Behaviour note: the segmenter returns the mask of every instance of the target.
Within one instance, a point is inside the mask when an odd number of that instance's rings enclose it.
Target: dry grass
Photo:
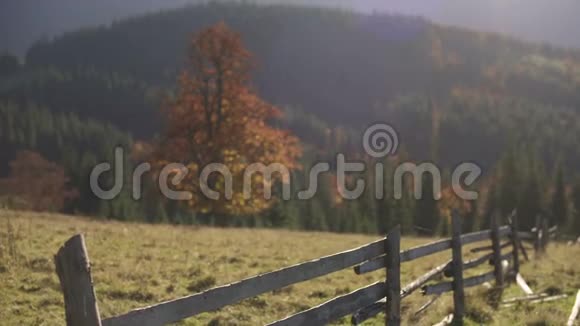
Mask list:
[[[29,213],[0,210],[0,323],[4,325],[63,325],[63,301],[51,258],[63,243],[72,235],[81,232],[85,234],[101,313],[104,318],[122,313],[131,309],[186,295],[257,274],[361,245],[377,239],[371,236],[265,230],[201,228],[176,226],[132,224],[91,220],[60,215]],[[264,324],[302,310],[384,278],[381,271],[358,277],[351,269],[340,272],[272,292],[211,313],[206,313],[184,321],[182,325],[253,325]],[[533,305],[527,304],[497,311],[493,309],[489,293],[480,286],[467,291],[469,324],[486,324],[559,325],[565,321],[573,303],[574,297],[555,302]],[[532,288],[538,291],[575,292],[580,286],[580,248],[554,244],[549,249],[550,256],[524,264],[522,272]],[[422,316],[413,317],[413,312],[429,299],[417,293],[412,295],[403,302],[405,323],[427,325],[440,320],[452,309],[451,294],[444,295]],[[403,283],[407,282],[449,258],[451,252],[446,252],[403,265]],[[406,237],[401,248],[407,248],[429,240]],[[504,292],[504,297],[519,296],[523,293],[513,285]],[[384,324],[381,318],[367,322],[368,326]],[[338,323],[349,324],[347,317]]]

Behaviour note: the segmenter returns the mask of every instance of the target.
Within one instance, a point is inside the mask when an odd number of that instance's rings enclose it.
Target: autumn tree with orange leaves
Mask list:
[[[0,197],[11,197],[23,201],[22,207],[16,206],[18,208],[24,208],[36,211],[62,211],[68,201],[74,199],[78,196],[78,191],[68,186],[69,179],[66,175],[64,169],[56,163],[47,160],[39,154],[35,152],[25,150],[18,152],[15,159],[10,162],[11,173],[6,179],[0,179]]]
[[[250,86],[250,72],[252,68],[252,56],[245,48],[238,33],[231,30],[222,22],[199,32],[191,41],[187,67],[179,76],[179,91],[163,111],[167,122],[165,134],[156,151],[158,169],[171,162],[180,162],[186,166],[187,171],[173,171],[185,175],[184,180],[173,186],[174,190],[187,191],[192,195],[186,202],[195,211],[208,214],[227,215],[255,214],[267,209],[274,203],[262,195],[271,185],[280,181],[289,182],[288,178],[279,173],[274,174],[272,179],[265,183],[262,174],[256,172],[252,177],[250,199],[243,195],[244,171],[251,163],[280,164],[291,170],[299,167],[297,160],[301,153],[300,141],[288,132],[271,127],[268,123],[281,115],[281,110],[261,99]],[[208,188],[219,193],[219,199],[208,199],[200,187],[200,175],[205,167],[213,163],[223,164],[231,172],[233,191],[229,199],[225,196],[226,180],[221,173],[210,173],[207,183]]]

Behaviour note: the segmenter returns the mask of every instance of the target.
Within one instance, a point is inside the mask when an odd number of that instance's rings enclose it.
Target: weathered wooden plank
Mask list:
[[[387,290],[386,299],[386,316],[385,321],[388,326],[398,326],[401,322],[401,300],[400,295],[401,291],[400,278],[400,270],[401,258],[399,254],[400,252],[400,226],[398,226],[388,233],[386,241],[386,277]]]
[[[472,248],[470,251],[473,253],[476,253],[484,251],[489,251],[493,250],[493,246],[491,245],[488,246]],[[510,241],[506,242],[504,242],[504,243],[500,245],[500,249],[503,249],[508,247],[512,245],[512,242]]]
[[[480,231],[469,233],[462,235],[462,244],[464,245],[476,242],[487,240],[489,240],[491,236],[491,230],[483,230],[481,231]]]
[[[384,268],[385,266],[385,262],[386,256],[384,255],[382,256],[376,257],[370,260],[358,265],[354,267],[354,272],[358,275],[359,275],[379,270]]]
[[[416,290],[421,288],[425,284],[448,269],[453,265],[451,260],[434,268],[425,274],[419,277],[404,287],[401,292],[401,297],[402,299],[406,297]]]
[[[543,231],[541,225],[541,218],[538,214],[538,216],[536,216],[536,228],[532,231],[535,233],[534,246],[534,250],[536,257],[540,255],[541,255],[542,247],[542,243]]]
[[[383,282],[378,282],[369,286],[357,290],[348,294],[335,298],[320,305],[272,323],[268,325],[275,326],[313,325],[323,325],[352,313],[361,308],[369,305],[386,296],[386,284]]]
[[[547,218],[544,217],[542,220],[542,242],[541,244],[542,248],[542,252],[545,252],[548,244],[549,242],[550,236],[548,230],[548,222]]]
[[[504,275],[502,265],[502,255],[500,245],[500,233],[498,225],[498,214],[494,213],[491,217],[491,236],[493,251],[493,260],[496,286],[500,287],[503,286],[504,280]]]
[[[423,286],[428,282],[442,273],[444,273],[446,277],[451,277],[453,269],[451,264],[451,260],[450,260],[436,267],[404,286],[401,292],[401,300]],[[374,317],[384,310],[386,304],[385,300],[380,300],[382,301],[376,302],[371,305],[361,309],[354,314],[351,319],[352,323],[356,325]],[[464,262],[463,267],[464,270],[476,267],[482,264],[490,262],[493,256],[493,252],[480,257]],[[502,259],[509,259],[511,256],[511,252],[502,256]]]
[[[101,321],[90,272],[90,264],[83,235],[76,235],[68,240],[59,250],[54,259],[56,270],[60,281],[61,287],[64,297],[66,320],[67,326],[101,326]]]
[[[451,239],[443,239],[437,241],[415,247],[405,250],[400,253],[402,263],[410,261],[437,253],[451,248]],[[384,263],[385,259],[384,257],[376,257],[368,261],[362,263],[354,268],[355,273],[362,274],[372,272],[381,269],[385,267]],[[462,245],[464,245],[476,242],[490,239],[491,235],[491,230],[485,230],[461,235]],[[499,229],[499,236],[504,237],[510,234],[510,226],[504,226]]]
[[[464,270],[474,268],[483,264],[487,262],[492,258],[493,258],[493,253],[489,253],[484,255],[464,262],[463,268]]]
[[[162,325],[175,322],[200,313],[218,309],[224,306],[280,288],[296,283],[308,280],[344,269],[383,254],[385,249],[385,238],[355,249],[317,259],[253,277],[227,285],[214,288],[204,292],[132,311],[125,314],[103,320],[103,326],[137,326]]]
[[[365,307],[358,310],[351,316],[351,325],[358,325],[367,320],[374,317],[380,313],[385,311],[386,307],[386,301],[387,300],[383,299]]]
[[[410,261],[433,254],[446,250],[451,248],[451,239],[443,239],[438,241],[415,247],[400,252],[401,263]],[[354,268],[355,273],[362,274],[375,271],[381,269],[385,267],[385,257],[384,256],[380,257],[377,257],[359,265]]]
[[[503,225],[505,226],[500,226],[498,232],[500,238],[508,238],[511,234],[511,227],[508,225]]]
[[[451,265],[451,260],[434,268],[429,271],[403,287],[401,291],[401,300],[408,296],[415,291],[420,288],[426,283],[442,273],[447,267]],[[354,325],[359,324],[379,314],[380,312],[385,311],[386,300],[381,300],[359,310],[352,316],[351,320]]]
[[[489,262],[492,257],[493,257],[493,253],[489,253],[480,257],[469,260],[463,263],[463,268],[464,270],[473,268],[483,264]],[[451,265],[448,265],[443,274],[447,277],[451,277],[453,274],[453,269]]]
[[[452,259],[453,279],[452,283],[453,289],[454,315],[453,319],[455,324],[460,325],[463,323],[463,319],[465,308],[465,300],[463,284],[463,267],[462,252],[461,229],[461,220],[456,210],[452,214]]]
[[[531,232],[519,231],[517,233],[519,238],[522,240],[526,240],[533,241],[537,238],[536,237],[535,233]]]
[[[422,289],[422,293],[425,295],[429,295],[440,294],[454,290],[453,289],[452,282],[444,282],[437,284],[424,286]],[[472,277],[464,279],[464,288],[476,286],[491,280],[494,279],[494,272],[492,271],[487,273]]]
[[[444,239],[435,242],[420,246],[416,247],[400,252],[401,263],[410,261],[433,254],[446,250],[451,248],[451,239]]]
[[[579,290],[576,297],[575,303],[572,309],[571,313],[567,322],[567,326],[573,326],[575,322],[576,318],[577,319],[580,312],[580,290]]]
[[[520,265],[518,252],[519,252],[520,241],[518,236],[517,229],[518,220],[517,211],[514,211],[510,217],[509,221],[511,232],[511,236],[510,236],[512,248],[513,256],[513,270],[516,275],[519,273]]]
[[[462,244],[464,245],[485,240],[491,239],[491,230],[486,230],[482,231],[469,233],[462,235]],[[507,226],[500,226],[498,232],[498,236],[501,238],[509,236],[511,232],[510,227],[506,225]]]
[[[418,289],[419,289],[426,283],[442,273],[447,267],[451,265],[451,259],[449,261],[434,268],[429,271],[403,287],[401,291],[401,300],[403,299]],[[351,320],[353,324],[358,324],[377,315],[381,312],[385,310],[386,300],[381,300],[359,310],[353,315]]]

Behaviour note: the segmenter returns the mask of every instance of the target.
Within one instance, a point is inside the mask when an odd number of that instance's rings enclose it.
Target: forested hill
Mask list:
[[[159,104],[159,93],[173,88],[178,71],[183,65],[190,35],[201,28],[222,20],[241,33],[246,44],[254,54],[257,67],[254,82],[260,94],[273,103],[317,116],[330,127],[341,125],[357,131],[370,121],[387,120],[400,129],[403,145],[417,159],[430,159],[433,111],[438,111],[436,124],[440,127],[438,155],[446,164],[452,164],[467,155],[487,166],[492,165],[505,147],[507,137],[515,141],[521,138],[539,143],[538,151],[549,158],[564,156],[569,163],[580,162],[573,140],[579,139],[580,85],[580,52],[526,43],[498,35],[437,26],[419,18],[381,14],[367,15],[339,10],[280,6],[261,6],[249,4],[222,4],[212,3],[136,17],[115,23],[111,26],[68,33],[50,42],[39,42],[29,50],[23,72],[7,78],[0,88],[3,97],[35,100],[55,110],[74,111],[83,116],[105,120],[130,131],[141,138],[149,138],[158,130],[154,116]],[[520,124],[523,118],[528,119],[526,125]]]
[[[152,185],[145,186],[145,201],[132,201],[128,187],[116,201],[97,201],[86,184],[92,165],[112,157],[115,144],[137,152],[148,146],[133,139],[149,142],[162,132],[159,113],[164,101],[176,88],[177,76],[186,63],[186,51],[194,33],[221,20],[241,34],[245,44],[253,54],[256,68],[251,78],[261,97],[285,109],[283,118],[271,123],[291,129],[300,139],[305,150],[300,163],[305,169],[293,171],[296,189],[305,189],[308,167],[320,160],[331,161],[339,151],[353,158],[362,157],[361,138],[364,128],[378,120],[389,123],[399,131],[400,148],[398,160],[435,161],[446,170],[463,161],[475,161],[483,167],[482,198],[470,204],[469,215],[478,217],[480,222],[498,207],[505,216],[516,206],[529,218],[524,226],[531,226],[536,215],[548,207],[549,197],[568,193],[580,162],[580,52],[522,42],[508,37],[436,25],[421,18],[378,14],[368,15],[340,10],[286,6],[212,3],[126,19],[107,27],[76,31],[47,42],[36,43],[28,52],[24,66],[11,56],[0,56],[0,176],[8,175],[7,166],[19,150],[33,150],[61,166],[78,194],[66,210],[119,218],[132,218],[180,223],[214,223],[209,216],[199,216],[159,197]],[[370,196],[356,201],[334,202],[332,175],[328,175],[314,200],[281,202],[268,211],[248,219],[240,215],[228,222],[234,225],[265,225],[348,232],[381,232],[401,222],[406,233],[413,230],[414,223],[445,231],[445,221],[436,216],[446,208],[429,200],[377,201]],[[420,217],[430,219],[428,224],[413,220]],[[580,195],[580,181],[575,192]],[[43,161],[48,170],[54,167]]]
[[[566,47],[580,48],[580,41],[574,31],[580,30],[580,25],[577,16],[580,9],[580,3],[576,0],[558,0],[554,1],[536,0],[490,0],[482,1],[446,0],[410,0],[406,1],[396,0],[244,0],[242,1],[264,4],[278,4],[282,3],[309,6],[350,8],[362,12],[391,12],[423,16],[443,24],[461,26],[481,30],[501,32],[530,40],[549,43]],[[187,4],[207,2],[216,0],[106,0],[93,1],[61,0],[42,1],[32,0],[0,1],[0,52],[7,50],[22,56],[31,43],[43,37],[48,38],[66,31],[109,23],[124,17],[164,9],[176,8]],[[221,2],[243,0],[217,0]]]

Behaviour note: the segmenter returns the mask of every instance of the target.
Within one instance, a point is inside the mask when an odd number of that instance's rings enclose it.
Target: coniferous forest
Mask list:
[[[35,43],[21,59],[7,53],[0,56],[0,205],[11,208],[59,211],[119,220],[163,223],[284,228],[341,232],[383,233],[398,223],[409,234],[447,234],[450,210],[460,209],[467,232],[485,227],[489,216],[497,213],[505,217],[517,208],[522,229],[534,227],[537,216],[543,215],[569,235],[580,235],[580,51],[521,41],[512,37],[433,24],[425,19],[391,14],[363,14],[343,10],[243,3],[207,3],[124,19],[107,26],[83,29]],[[415,200],[412,180],[405,180],[402,198],[394,200],[392,187],[386,181],[384,198],[378,199],[368,190],[356,201],[340,198],[336,184],[336,165],[320,176],[318,191],[311,200],[280,200],[283,187],[278,181],[268,203],[235,201],[217,207],[195,199],[185,202],[168,200],[161,195],[151,172],[143,182],[143,197],[136,201],[131,194],[132,174],[123,175],[124,190],[113,200],[99,200],[89,188],[89,177],[96,164],[113,161],[116,146],[125,149],[124,170],[129,171],[144,162],[159,163],[184,160],[196,166],[213,158],[227,163],[244,155],[270,162],[281,161],[292,167],[290,177],[292,189],[307,189],[310,169],[318,162],[336,162],[336,154],[342,153],[350,160],[382,165],[382,172],[389,181],[400,162],[435,162],[446,176],[462,161],[476,162],[484,171],[474,188],[480,193],[476,201],[463,201],[451,194],[449,178],[444,178],[439,201],[427,190],[434,180],[423,180],[424,197]],[[209,132],[202,112],[183,110],[197,105],[189,89],[203,90],[203,82],[220,75],[218,71],[188,73],[202,55],[215,58],[211,41],[218,37],[235,54],[220,61],[240,74],[225,83],[215,110],[229,112],[237,119],[220,125],[209,117]],[[396,155],[370,160],[360,143],[365,129],[374,122],[385,122],[397,129],[400,144]],[[378,171],[369,169],[346,180],[350,185],[359,177],[371,183]],[[185,156],[190,149],[179,141],[189,135],[196,139],[190,144],[198,161]],[[101,181],[104,188],[113,184],[113,175],[107,174]],[[256,143],[241,142],[250,130]],[[225,154],[219,144],[241,150]],[[236,106],[248,109],[244,114],[234,113]],[[210,180],[216,188],[223,180]]]

